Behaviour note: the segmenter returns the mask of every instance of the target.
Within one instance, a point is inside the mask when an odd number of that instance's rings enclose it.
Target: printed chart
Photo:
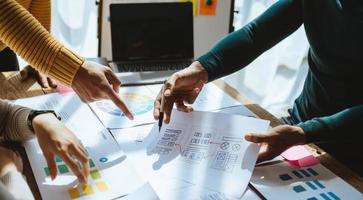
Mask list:
[[[90,196],[94,195],[94,193],[98,192],[102,193],[108,190],[108,186],[102,178],[101,174],[98,168],[97,168],[93,159],[89,159],[90,172],[90,176],[88,180],[88,184],[82,187],[80,186],[74,186],[69,188],[68,190],[69,198],[74,199],[81,198],[79,197],[86,196]],[[73,175],[71,171],[67,165],[62,161],[60,157],[57,156],[55,159],[57,164],[58,174],[61,176],[71,176]],[[48,167],[44,167],[44,172],[45,174],[48,179],[50,175]]]
[[[330,200],[353,199],[362,199],[363,195],[329,170],[320,164],[305,168],[296,168],[290,165],[286,162],[282,162],[280,163],[266,166],[256,167],[253,175],[251,181],[258,191],[259,191],[268,199],[291,199],[314,200]]]
[[[146,86],[141,86],[139,87],[130,87],[120,88],[120,95],[123,100],[126,104],[129,109],[134,115],[134,120],[129,120],[125,115],[112,101],[108,100],[103,100],[92,103],[90,105],[91,108],[98,117],[105,127],[113,129],[116,128],[124,128],[131,127],[139,125],[152,123],[155,122],[153,115],[153,108],[155,96],[151,92]]]
[[[134,170],[127,161],[125,155],[108,130],[104,128],[87,104],[82,103],[76,95],[68,95],[62,96],[56,93],[18,100],[15,103],[37,109],[55,110],[62,118],[62,122],[79,138],[86,150],[89,156],[89,162],[91,170],[88,180],[88,184],[84,187],[79,186],[77,178],[66,164],[58,157],[55,158],[57,166],[57,177],[53,180],[50,178],[46,160],[36,138],[28,140],[23,143],[40,192],[43,199],[61,200],[70,199],[113,199],[131,193],[140,187],[145,184],[144,178],[138,176]]]
[[[154,101],[151,97],[144,95],[136,93],[126,93],[121,95],[122,99],[126,102],[130,102],[129,104],[129,108],[134,115],[137,116],[145,114],[150,112],[153,108],[153,101]],[[124,113],[117,107],[115,105],[112,101],[98,101],[100,102],[96,102],[96,106],[102,111],[111,115],[122,117],[126,117]]]

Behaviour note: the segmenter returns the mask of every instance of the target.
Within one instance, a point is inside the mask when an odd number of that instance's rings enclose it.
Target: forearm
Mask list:
[[[30,138],[34,136],[34,134],[29,128],[27,124],[27,120],[29,113],[31,109],[16,105],[11,104],[5,101],[0,99],[0,141],[21,141]]]
[[[84,59],[66,48],[52,37],[49,33],[29,12],[14,0],[2,0],[0,3],[0,40],[22,57],[31,65],[44,74],[56,79],[67,85],[71,85],[74,77],[77,71],[84,61]]]
[[[354,107],[348,108],[340,112],[330,116],[321,117],[312,119],[305,122],[300,123],[298,126],[304,130],[306,137],[306,142],[313,142],[340,141],[344,140],[349,141],[362,141],[363,137],[361,126],[363,122],[363,105],[359,105]]]
[[[5,188],[6,190],[5,192],[9,194],[4,194],[7,198],[14,199],[30,200],[34,199],[34,198],[30,189],[27,183],[20,172],[18,172],[15,167],[1,177],[0,176],[0,180],[1,182],[3,187],[0,187],[0,189]]]
[[[265,51],[269,49],[296,30],[302,23],[302,9],[300,0],[280,0],[272,6],[260,16],[241,29],[228,35],[221,40],[208,52],[199,58],[197,60],[201,63],[208,73],[209,81],[212,81],[223,76],[230,74],[246,66]]]

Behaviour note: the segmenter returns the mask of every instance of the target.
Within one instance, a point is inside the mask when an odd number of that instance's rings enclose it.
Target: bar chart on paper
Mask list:
[[[293,199],[316,200],[332,200],[355,199],[363,199],[363,195],[358,191],[326,168],[320,164],[304,168],[299,168],[293,167],[286,162],[282,162],[280,163],[271,165],[256,167],[253,175],[251,181],[258,191],[259,191],[268,199]]]

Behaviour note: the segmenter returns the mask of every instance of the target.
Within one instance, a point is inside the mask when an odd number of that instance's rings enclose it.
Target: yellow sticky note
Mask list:
[[[68,191],[68,193],[71,199],[75,199],[80,197],[80,193],[77,188],[70,188]]]
[[[97,187],[99,191],[103,192],[107,190],[108,190],[108,189],[107,185],[103,182],[98,182],[96,183],[96,187]]]
[[[192,2],[193,6],[193,15],[196,16],[197,14],[197,0],[179,0],[179,2]]]
[[[84,186],[83,191],[84,194],[87,195],[92,195],[94,192],[92,186],[88,184],[89,185]]]
[[[91,176],[93,180],[95,180],[101,178],[101,176],[98,170],[92,170],[90,173]]]

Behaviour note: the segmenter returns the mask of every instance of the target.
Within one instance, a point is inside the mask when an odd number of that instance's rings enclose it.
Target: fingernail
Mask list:
[[[130,120],[133,120],[134,118],[132,114],[130,113],[128,113],[127,116]]]
[[[170,96],[171,94],[171,93],[170,89],[166,89],[164,93],[165,96]]]

